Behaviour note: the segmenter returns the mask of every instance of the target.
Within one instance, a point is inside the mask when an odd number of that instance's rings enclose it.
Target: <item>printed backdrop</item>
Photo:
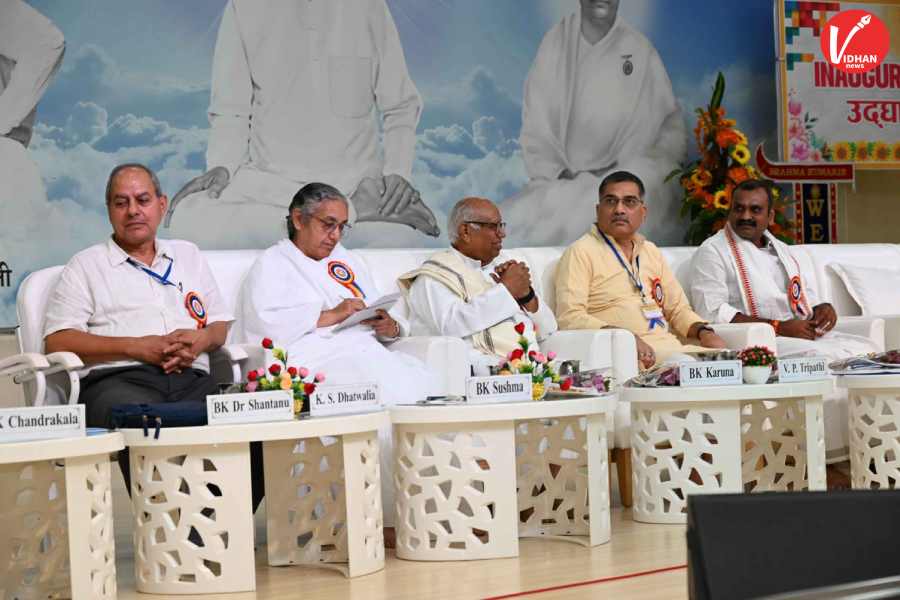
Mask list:
[[[900,4],[894,0],[877,0],[858,2],[802,2],[778,0],[777,10],[784,27],[778,32],[779,53],[783,58],[779,72],[782,153],[792,162],[854,162],[858,168],[900,168],[900,40]],[[879,17],[890,31],[891,49],[883,63],[875,69],[864,74],[847,74],[831,66],[822,52],[820,39],[826,35],[824,24],[837,13],[846,10],[865,10]]]
[[[31,5],[50,19],[66,36],[66,52],[62,67],[41,100],[29,155],[37,163],[48,199],[0,198],[0,258],[12,272],[7,285],[0,288],[0,326],[15,324],[15,292],[22,279],[34,269],[65,262],[74,252],[105,238],[111,233],[104,209],[104,182],[113,165],[127,161],[144,162],[158,171],[165,191],[170,197],[192,178],[204,172],[211,61],[224,0],[29,0]],[[499,201],[515,195],[528,180],[519,145],[523,84],[545,31],[580,7],[577,0],[388,0],[404,49],[410,73],[423,98],[425,107],[418,127],[413,183],[444,229],[448,210],[462,196],[479,195]],[[723,71],[728,85],[724,103],[753,143],[777,139],[773,5],[763,0],[622,0],[620,16],[646,35],[659,52],[684,115],[688,153],[693,152],[694,108],[707,103],[717,71]],[[447,237],[429,238],[398,225],[359,225],[347,243],[351,246],[443,246]],[[677,198],[649,198],[651,217],[645,232],[660,245],[676,245],[682,242],[685,224],[677,219]],[[593,218],[589,209],[555,225],[555,244],[566,245],[584,232]],[[528,225],[508,232],[507,245],[525,245],[542,223],[540,214],[534,214]]]

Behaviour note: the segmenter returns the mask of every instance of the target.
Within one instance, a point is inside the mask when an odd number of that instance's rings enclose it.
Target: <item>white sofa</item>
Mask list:
[[[840,280],[826,266],[832,262],[869,265],[900,261],[900,246],[889,244],[855,244],[830,246],[818,245],[794,246],[793,251],[810,286],[815,286],[821,298],[832,302],[840,317],[838,329],[867,336],[883,347],[885,336],[885,320],[859,316],[860,308],[849,295]],[[623,382],[638,372],[634,337],[625,330],[610,329],[597,331],[566,331],[555,334],[545,343],[545,350],[554,350],[561,359],[579,359],[583,368],[610,368],[616,381]],[[462,394],[468,372],[465,346],[461,340],[450,338],[409,338],[394,344],[393,349],[417,356],[438,370],[442,377],[440,392]],[[17,300],[19,322],[18,337],[21,352],[35,354],[43,353],[42,327],[45,304],[62,268],[58,266],[34,272],[22,283]],[[419,265],[434,250],[428,249],[365,249],[353,251],[367,264],[383,293],[397,290],[396,276]],[[245,275],[259,254],[259,250],[204,252],[225,299],[233,308]],[[43,396],[43,378],[35,374],[43,370],[45,376],[60,370],[68,373],[68,384],[62,388],[50,386],[48,402],[76,401],[77,379],[72,372],[82,365],[74,355],[66,353],[47,355],[47,367],[23,369],[19,380],[30,380],[29,397],[40,403]],[[535,290],[555,310],[554,276],[563,247],[511,248],[506,253],[528,263],[533,275]],[[253,348],[228,345],[213,358],[213,374],[221,381],[238,380],[250,368],[256,368],[262,360],[262,353]],[[774,345],[774,331],[766,324],[735,325],[716,325],[716,330],[731,347],[740,348],[752,344]],[[672,247],[661,249],[684,289],[689,290],[691,272],[690,265],[695,247]],[[617,409],[614,433],[610,438],[610,447],[628,448],[629,407],[622,403]],[[896,317],[887,316],[889,340],[900,342],[900,309],[898,305]],[[406,317],[409,311],[402,301],[395,309]]]

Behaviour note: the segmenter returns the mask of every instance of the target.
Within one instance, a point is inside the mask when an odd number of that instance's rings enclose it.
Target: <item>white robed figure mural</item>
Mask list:
[[[680,107],[674,96],[668,74],[655,48],[646,38],[618,16],[618,0],[600,2],[581,0],[582,8],[553,27],[543,39],[525,83],[520,144],[530,180],[524,189],[501,205],[513,236],[528,235],[515,241],[532,245],[551,245],[571,241],[571,232],[584,230],[581,221],[572,227],[572,215],[590,215],[597,200],[599,183],[609,172],[623,170],[635,173],[643,180],[657,219],[664,219],[674,212],[677,199],[678,185],[663,185],[663,178],[685,158],[686,135]],[[661,239],[651,216],[648,226],[650,236]]]
[[[385,0],[304,0],[300,2],[258,2],[254,0],[229,0],[223,11],[214,54],[209,113],[210,131],[207,154],[207,172],[187,184],[172,200],[166,222],[175,237],[188,238],[206,248],[265,247],[280,238],[280,224],[292,194],[309,181],[329,181],[351,200],[351,221],[380,221],[406,225],[432,236],[439,232],[434,216],[410,183],[416,138],[415,131],[422,109],[422,100],[408,72],[398,32]]]
[[[348,219],[346,201],[334,187],[308,183],[297,195],[291,206],[293,223],[292,239],[285,239],[264,251],[251,269],[243,285],[236,309],[236,321],[231,334],[234,342],[256,343],[268,336],[287,352],[291,364],[325,373],[328,383],[377,382],[384,405],[412,404],[435,392],[438,379],[422,362],[411,356],[388,350],[390,342],[408,334],[409,329],[406,323],[385,313],[373,322],[366,322],[335,332],[335,327],[367,302],[371,303],[382,295],[362,262],[338,243]],[[382,481],[386,524],[393,516],[391,432],[389,427],[380,432]]]
[[[735,233],[729,224],[698,248],[693,261],[692,294],[693,304],[698,313],[710,322],[729,323],[738,314],[778,321],[780,330],[776,339],[778,356],[824,355],[831,361],[879,350],[869,338],[840,332],[816,330],[815,339],[804,339],[785,335],[786,323],[796,320],[812,321],[815,307],[822,305],[815,291],[800,271],[798,262],[791,255],[789,247],[767,231],[763,233],[766,242],[763,248]],[[847,390],[838,388],[824,398],[826,457],[828,464],[849,459]]]

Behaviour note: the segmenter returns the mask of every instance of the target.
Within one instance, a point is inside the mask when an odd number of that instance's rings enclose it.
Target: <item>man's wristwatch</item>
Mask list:
[[[530,285],[528,294],[522,297],[515,299],[517,303],[521,306],[527,305],[530,301],[534,299],[536,295],[533,288]]]

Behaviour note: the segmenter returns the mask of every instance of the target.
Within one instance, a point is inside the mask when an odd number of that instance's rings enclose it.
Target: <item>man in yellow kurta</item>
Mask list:
[[[669,268],[658,247],[637,232],[648,213],[644,201],[644,185],[638,177],[626,171],[617,171],[607,176],[600,184],[596,225],[566,250],[560,261],[556,276],[557,318],[560,329],[595,329],[611,327],[627,329],[636,335],[638,365],[644,368],[669,360],[678,360],[678,355],[701,351],[707,348],[725,348],[725,343],[706,322],[693,311],[680,285]],[[701,346],[682,344],[675,334],[686,339],[698,339]]]

